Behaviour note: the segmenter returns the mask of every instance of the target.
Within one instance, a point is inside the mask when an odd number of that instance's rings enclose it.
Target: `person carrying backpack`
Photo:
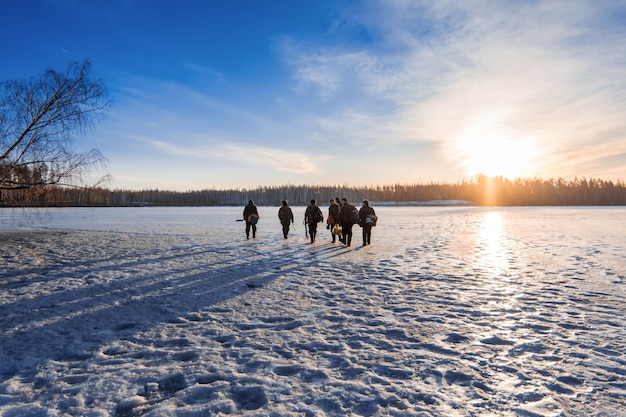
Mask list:
[[[305,226],[308,225],[309,235],[310,235],[311,243],[314,243],[316,235],[317,229],[317,223],[323,222],[324,219],[320,208],[316,204],[316,200],[312,199],[310,204],[307,208],[305,212],[304,218]]]
[[[363,201],[363,205],[359,211],[359,223],[362,228],[363,240],[363,246],[371,243],[371,233],[372,227],[376,226],[377,217],[373,208],[369,204],[369,200],[365,199]]]
[[[342,229],[342,238],[339,240],[347,246],[351,246],[352,234],[352,229],[353,225],[359,223],[358,210],[355,206],[348,203],[347,198],[343,197],[342,199],[342,205],[340,211],[340,221]]]

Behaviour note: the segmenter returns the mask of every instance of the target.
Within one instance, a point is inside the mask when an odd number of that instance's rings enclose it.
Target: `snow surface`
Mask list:
[[[379,221],[369,246],[362,247],[358,226],[351,247],[330,243],[330,233],[322,228],[315,244],[308,244],[301,221],[305,207],[294,207],[297,222],[289,240],[283,240],[275,207],[261,207],[258,238],[246,240],[240,217],[243,208],[156,208],[12,210],[0,209],[0,416],[346,416],[626,416],[626,320],[625,316],[626,210],[622,208],[377,207]]]

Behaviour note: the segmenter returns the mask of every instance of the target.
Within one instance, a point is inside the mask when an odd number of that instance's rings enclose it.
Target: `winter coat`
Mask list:
[[[318,210],[323,220],[323,215],[321,215],[321,211],[319,207],[319,206],[311,204],[307,208],[305,212],[305,223],[309,223],[314,224],[319,222],[315,219],[315,214]]]
[[[348,203],[341,206],[340,215],[340,223],[343,225],[353,225],[352,221],[350,217],[350,213],[354,210],[356,210],[356,207]]]
[[[278,212],[278,217],[282,225],[287,226],[291,224],[289,223],[293,223],[294,218],[293,213],[290,207],[286,205],[282,205],[284,206],[281,206]]]
[[[363,206],[359,211],[359,224],[362,226],[366,226],[366,219],[367,215],[375,215],[375,211],[372,207],[368,205],[369,206]]]
[[[252,203],[248,203],[250,204],[246,205],[243,211],[243,218],[246,222],[249,221],[248,218],[250,215],[251,214],[256,214],[258,217],[258,212],[257,207]]]

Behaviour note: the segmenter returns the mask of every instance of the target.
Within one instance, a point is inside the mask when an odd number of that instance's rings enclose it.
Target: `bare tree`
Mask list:
[[[23,81],[5,81],[0,84],[0,190],[12,190],[39,189],[51,185],[74,186],[84,186],[86,175],[97,166],[104,166],[105,159],[99,151],[94,149],[86,152],[76,152],[71,149],[75,139],[104,114],[110,103],[106,98],[106,88],[101,80],[92,80],[90,76],[90,63],[85,61],[81,63],[71,62],[64,74],[49,69],[41,77]],[[106,177],[101,177],[95,181],[99,182]]]

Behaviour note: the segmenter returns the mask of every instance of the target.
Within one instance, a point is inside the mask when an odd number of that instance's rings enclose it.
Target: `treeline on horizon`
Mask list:
[[[245,205],[250,200],[261,206],[279,206],[282,200],[288,200],[291,206],[306,205],[314,198],[322,207],[332,198],[345,198],[358,205],[365,197],[374,203],[401,204],[439,202],[444,204],[448,201],[461,200],[470,205],[493,206],[609,206],[626,205],[626,184],[620,180],[616,182],[597,179],[519,179],[511,180],[500,177],[489,177],[481,175],[472,180],[455,183],[402,184],[363,187],[306,185],[261,186],[253,189],[206,190],[181,192],[154,189],[144,190],[111,190],[104,188],[78,188],[54,186],[25,190],[4,190],[0,192],[0,207],[120,207],[143,206],[236,206]]]

